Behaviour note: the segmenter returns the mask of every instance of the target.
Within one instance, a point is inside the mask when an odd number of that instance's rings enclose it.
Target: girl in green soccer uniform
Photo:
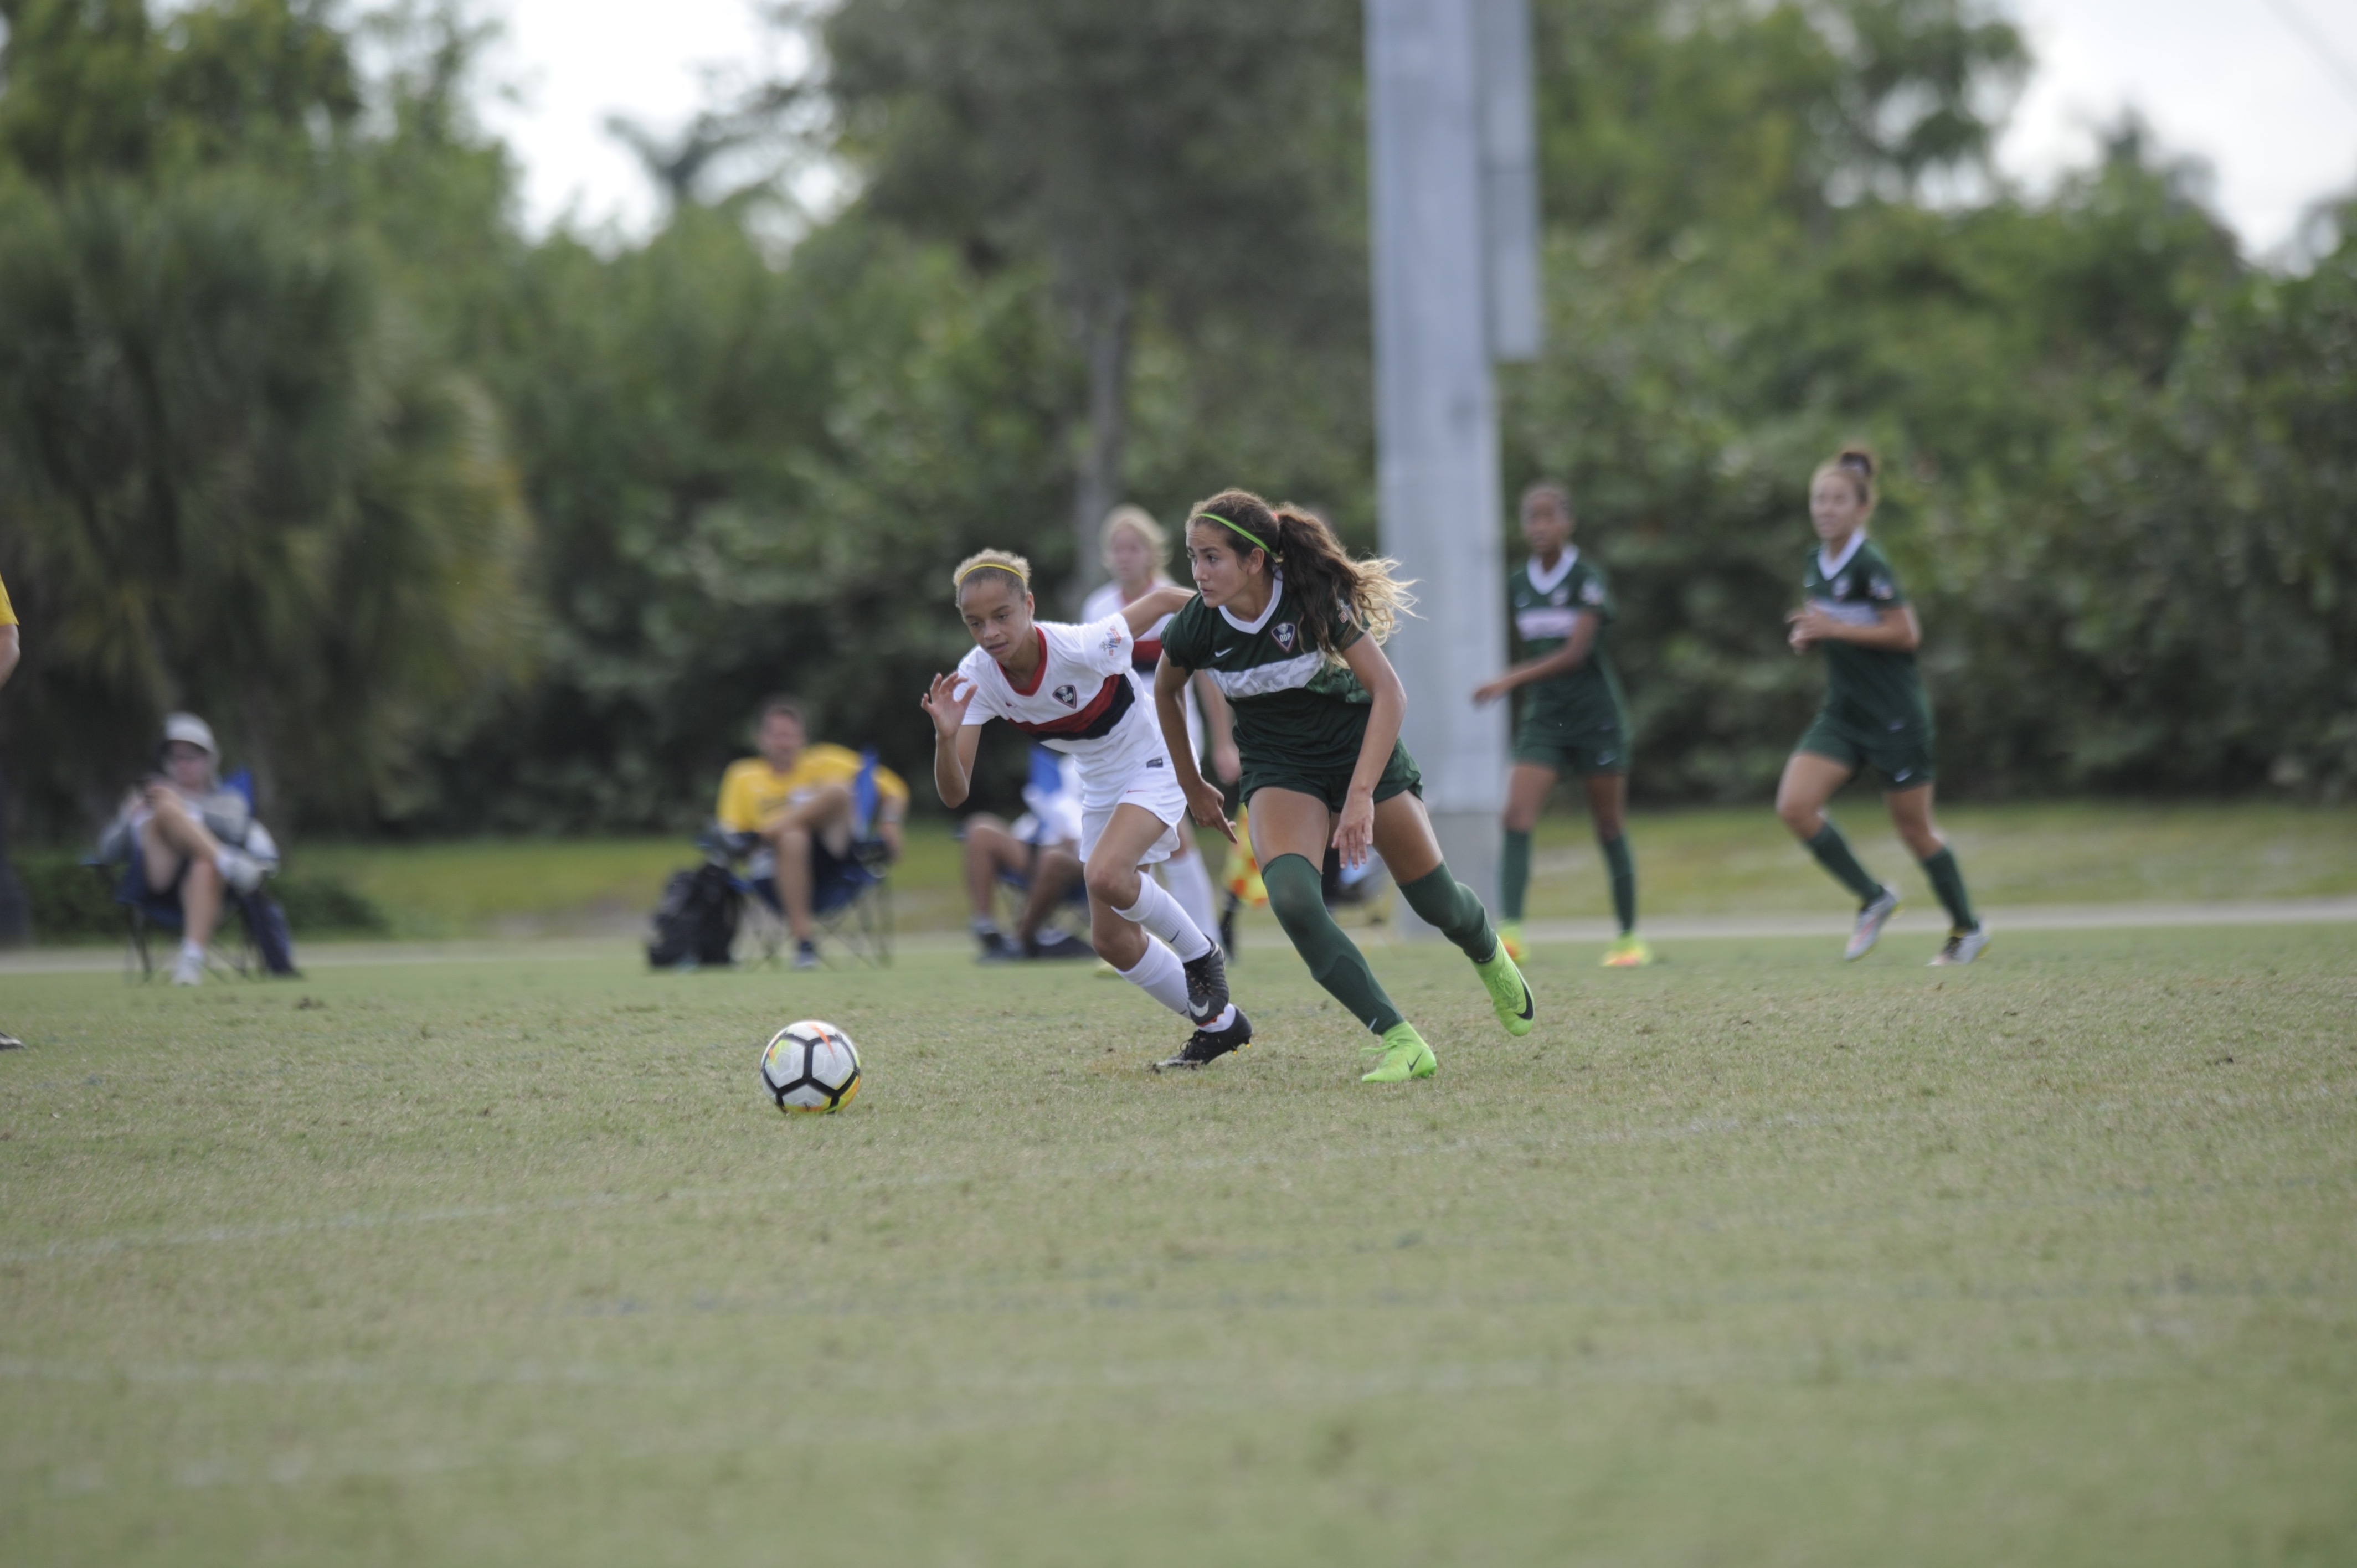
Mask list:
[[[1511,955],[1518,959],[1534,826],[1559,777],[1566,768],[1582,780],[1597,837],[1608,866],[1620,935],[1601,961],[1608,967],[1637,967],[1652,962],[1651,948],[1636,936],[1636,877],[1624,827],[1631,728],[1624,698],[1601,633],[1616,611],[1602,571],[1570,542],[1577,524],[1567,492],[1555,484],[1540,484],[1526,490],[1521,505],[1523,531],[1533,553],[1508,582],[1517,632],[1531,658],[1474,691],[1473,703],[1482,706],[1523,687],[1527,693],[1514,741],[1501,861],[1501,936]]]
[[[1877,500],[1873,455],[1853,446],[1819,467],[1813,478],[1810,513],[1820,542],[1803,571],[1804,607],[1789,616],[1791,646],[1797,651],[1824,648],[1829,678],[1824,703],[1789,759],[1777,794],[1778,815],[1833,875],[1857,895],[1862,904],[1845,957],[1855,961],[1871,949],[1899,904],[1898,895],[1867,872],[1824,810],[1828,800],[1863,767],[1871,765],[1886,780],[1886,803],[1900,835],[1918,858],[1952,920],[1952,932],[1932,964],[1971,963],[1990,938],[1975,915],[1956,860],[1932,821],[1934,727],[1915,660],[1921,628],[1887,559],[1864,532]]]
[[[1527,985],[1490,924],[1480,898],[1448,872],[1420,799],[1420,774],[1398,736],[1406,702],[1402,683],[1380,647],[1410,601],[1385,561],[1353,562],[1321,519],[1231,489],[1191,510],[1187,547],[1198,595],[1167,626],[1156,683],[1157,712],[1196,821],[1234,835],[1218,789],[1201,779],[1188,746],[1181,693],[1194,671],[1208,671],[1231,704],[1253,843],[1274,912],[1314,977],[1380,1038],[1366,1081],[1397,1082],[1433,1075],[1436,1055],[1377,983],[1360,950],[1333,921],[1322,897],[1320,865],[1329,844],[1351,866],[1363,863],[1371,846],[1382,855],[1411,908],[1458,945],[1475,964],[1503,1027],[1517,1037],[1530,1032],[1535,1009]]]

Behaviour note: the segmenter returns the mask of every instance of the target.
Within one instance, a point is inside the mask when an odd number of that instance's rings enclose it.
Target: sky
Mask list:
[[[2215,171],[2214,203],[2255,256],[2282,255],[2304,211],[2324,196],[2357,189],[2357,0],[2003,0],[2029,38],[2038,63],[1998,151],[2001,169],[2036,191],[2092,157],[2097,131],[2132,106],[2156,128],[2164,149],[2201,158]],[[655,196],[633,155],[604,128],[609,115],[623,114],[663,134],[679,128],[705,101],[714,71],[755,78],[779,64],[780,44],[744,0],[476,0],[476,12],[503,20],[506,37],[490,59],[484,117],[511,145],[523,166],[525,219],[536,231],[567,218],[581,227],[642,232],[658,215]]]

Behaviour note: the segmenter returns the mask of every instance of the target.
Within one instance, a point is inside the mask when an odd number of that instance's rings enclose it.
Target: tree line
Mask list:
[[[695,819],[762,693],[798,693],[821,732],[922,771],[913,693],[961,650],[945,568],[984,543],[1024,550],[1061,601],[1091,580],[1093,520],[1125,497],[1166,515],[1230,481],[1317,506],[1362,549],[1375,543],[1360,22],[1351,0],[844,0],[780,13],[817,45],[809,76],[742,85],[673,138],[634,134],[667,214],[645,239],[520,224],[512,157],[469,113],[484,38],[459,11],[405,5],[361,15],[325,0],[0,0],[0,568],[27,627],[25,666],[0,705],[0,760],[21,832],[79,837],[143,765],[162,711],[205,711],[293,829],[402,833],[651,828]],[[1951,791],[2349,789],[2357,755],[2357,208],[2319,212],[2299,267],[2255,266],[2202,201],[2201,174],[2125,121],[2092,165],[2036,197],[1996,177],[1988,152],[2029,58],[2017,32],[1971,0],[1534,0],[1550,341],[1502,383],[1508,484],[1562,478],[1623,606],[1613,635],[1637,720],[1641,800],[1761,800],[1816,695],[1818,673],[1783,650],[1813,463],[1846,439],[1871,439],[1889,466],[1881,537],[1921,605]],[[844,172],[851,199],[814,217],[790,196],[812,159]]]

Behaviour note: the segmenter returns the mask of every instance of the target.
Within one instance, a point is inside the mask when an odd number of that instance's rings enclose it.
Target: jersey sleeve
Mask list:
[[[1000,715],[989,682],[984,680],[980,661],[988,660],[990,655],[976,648],[962,660],[957,670],[958,676],[971,685],[974,693],[962,722],[962,727],[977,727]]]
[[[1878,550],[1870,545],[1861,552],[1857,568],[1863,575],[1862,587],[1867,599],[1877,610],[1906,605],[1908,600],[1890,564]]]
[[[1364,633],[1350,603],[1345,600],[1337,607],[1331,652],[1337,655],[1342,654],[1363,637]]]
[[[1601,624],[1609,624],[1616,617],[1617,606],[1609,589],[1609,582],[1600,569],[1587,566],[1574,594],[1575,606],[1580,612],[1594,614]]]
[[[1135,639],[1124,615],[1116,613],[1076,628],[1078,649],[1085,666],[1096,673],[1109,675],[1130,671]]]
[[[1211,650],[1207,633],[1210,611],[1199,596],[1181,607],[1162,628],[1162,648],[1164,654],[1173,665],[1191,671],[1204,668],[1209,663]]]

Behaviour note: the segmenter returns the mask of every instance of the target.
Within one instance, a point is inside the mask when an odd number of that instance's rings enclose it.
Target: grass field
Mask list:
[[[2079,802],[1953,808],[1942,812],[1980,902],[1994,906],[2155,899],[2260,898],[2357,893],[2357,810],[2262,803],[2162,805]],[[479,841],[432,844],[318,844],[296,851],[300,870],[339,877],[383,907],[398,934],[436,937],[559,934],[630,929],[645,919],[669,871],[694,858],[683,839]],[[1842,910],[1842,897],[1764,808],[1639,813],[1631,823],[1646,912],[1652,915]],[[1609,893],[1584,816],[1570,811],[1543,820],[1528,912],[1534,919],[1608,915]],[[912,826],[908,858],[894,875],[900,926],[912,931],[962,929],[965,918],[958,846],[937,818]],[[1856,789],[1836,809],[1868,865],[1921,897],[1921,879],[1891,833],[1878,800]]]
[[[5,1021],[35,1047],[0,1057],[0,1559],[57,1563],[2341,1563],[2357,1560],[2357,940],[2346,926],[2011,937],[1972,971],[1930,972],[1899,944],[1846,969],[1825,941],[1682,942],[1669,966],[1606,973],[1584,947],[1541,950],[1539,1033],[1507,1041],[1452,951],[1393,948],[1377,961],[1444,1058],[1434,1082],[1381,1090],[1356,1083],[1355,1031],[1287,957],[1261,947],[1235,975],[1263,1042],[1200,1076],[1155,1078],[1145,1065],[1174,1035],[1128,988],[1062,969],[983,972],[944,954],[879,972],[650,976],[613,961],[344,967],[290,987],[130,988],[104,974],[10,976]],[[805,1014],[837,1020],[864,1044],[867,1088],[843,1116],[783,1119],[753,1087],[759,1039]]]

